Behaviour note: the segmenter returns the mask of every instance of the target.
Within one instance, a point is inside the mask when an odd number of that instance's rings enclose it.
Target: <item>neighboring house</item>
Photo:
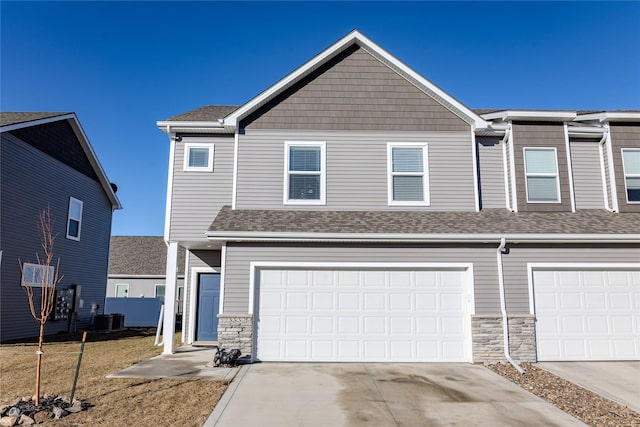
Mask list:
[[[149,298],[158,297],[164,299],[165,293],[165,283],[167,246],[162,236],[112,236],[111,241],[109,260],[109,270],[106,297],[138,297]],[[179,254],[177,278],[178,288],[177,299],[177,312],[182,313],[185,250],[181,249]]]
[[[52,315],[46,325],[45,333],[49,334],[90,327],[92,319],[91,307],[104,306],[105,297],[112,212],[121,208],[114,185],[110,183],[74,113],[33,113],[1,112],[0,117],[0,188],[1,192],[0,215],[0,337],[2,341],[38,336],[39,324],[32,318],[27,297],[22,286],[22,275],[18,259],[22,260],[31,276],[37,274],[36,251],[40,252],[39,213],[49,207],[54,221],[54,256],[60,259],[59,274],[63,278],[56,288],[60,291],[74,289],[77,296],[73,298],[76,313],[59,316]],[[40,292],[36,292],[34,298],[38,302]]]
[[[522,361],[640,359],[640,111],[569,111],[471,110],[357,31],[353,31],[241,107],[207,106],[157,123],[170,139],[170,154],[165,238],[169,244],[166,294],[174,292],[178,247],[187,248],[185,328],[186,342],[217,340],[225,348],[238,347],[258,361],[367,361],[484,362],[511,358]],[[173,351],[171,340],[165,340],[165,354]],[[175,308],[167,306],[168,325]]]

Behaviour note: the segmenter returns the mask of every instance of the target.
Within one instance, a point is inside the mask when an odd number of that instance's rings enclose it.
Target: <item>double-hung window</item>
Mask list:
[[[420,143],[390,143],[387,145],[388,175],[388,201],[389,205],[409,206],[426,206],[430,205],[428,170],[428,148],[426,144]]]
[[[214,156],[214,144],[200,143],[185,143],[184,171],[209,172],[213,172]]]
[[[636,149],[622,148],[623,169],[627,199],[627,203],[640,203],[640,149]]]
[[[39,287],[45,287],[53,285],[55,270],[56,267],[30,263],[23,263],[22,268],[22,286]]]
[[[70,199],[68,213],[67,229],[66,238],[79,241],[80,237],[82,221],[83,202],[72,197]]]
[[[326,155],[324,142],[295,142],[287,141],[285,144],[284,204],[325,204],[326,186]]]
[[[560,203],[560,191],[556,148],[552,147],[537,147],[533,148],[525,147],[524,152],[525,176],[526,186],[527,202],[532,203]]]

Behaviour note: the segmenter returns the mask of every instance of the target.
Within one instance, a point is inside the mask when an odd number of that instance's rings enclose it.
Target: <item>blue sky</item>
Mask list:
[[[125,209],[114,214],[113,235],[159,235],[163,233],[169,140],[157,128],[155,122],[208,104],[243,104],[353,29],[357,29],[438,86],[471,108],[554,109],[640,109],[640,2],[352,2],[72,2],[13,2],[1,1],[0,108],[4,111],[75,111],[111,181],[119,185],[118,195]]]

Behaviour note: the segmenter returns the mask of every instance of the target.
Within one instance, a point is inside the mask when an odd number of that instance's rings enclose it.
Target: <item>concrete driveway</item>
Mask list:
[[[622,404],[635,411],[640,413],[640,361],[624,361],[606,362],[539,362],[537,366],[584,388],[592,391],[606,398]]]
[[[262,363],[244,366],[204,425],[208,427],[245,426],[257,425],[285,427],[290,426],[479,426],[585,426],[581,422],[482,366],[467,364],[422,364]]]

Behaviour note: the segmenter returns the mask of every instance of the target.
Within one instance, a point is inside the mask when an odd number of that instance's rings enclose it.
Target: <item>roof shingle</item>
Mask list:
[[[143,275],[166,276],[166,254],[167,248],[162,236],[111,236],[109,267],[109,275]],[[185,249],[179,246],[178,257],[178,275],[184,275],[185,253]]]

